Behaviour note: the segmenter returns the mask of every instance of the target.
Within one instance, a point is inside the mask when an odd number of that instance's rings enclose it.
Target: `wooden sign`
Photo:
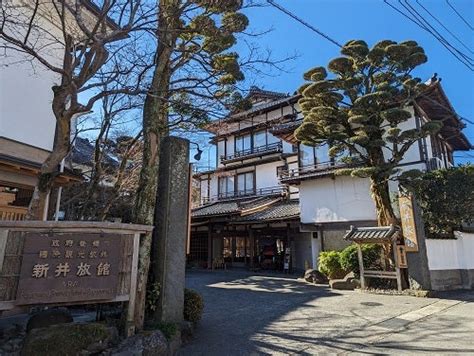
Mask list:
[[[82,302],[113,299],[116,293],[118,281],[120,261],[120,237],[112,234],[78,233],[56,233],[52,234],[27,232],[25,238],[22,263],[16,301],[17,305]]]
[[[412,196],[400,196],[399,199],[400,215],[403,234],[405,242],[406,250],[408,252],[417,252],[418,250],[417,232],[414,213]]]
[[[396,248],[397,257],[398,267],[401,268],[408,268],[406,253],[406,246],[404,245],[397,245]]]

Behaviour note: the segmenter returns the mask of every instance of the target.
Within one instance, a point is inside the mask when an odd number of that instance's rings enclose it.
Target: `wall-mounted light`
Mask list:
[[[200,161],[203,151],[203,150],[200,149],[199,144],[198,144],[194,142],[190,141],[190,143],[196,145],[197,147],[197,152],[193,157],[196,161]]]

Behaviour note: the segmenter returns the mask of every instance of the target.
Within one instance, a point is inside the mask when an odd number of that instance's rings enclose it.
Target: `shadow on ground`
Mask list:
[[[344,353],[354,351],[363,354],[386,354],[388,349],[409,353],[417,352],[422,335],[429,337],[443,333],[446,337],[453,329],[465,338],[467,330],[457,330],[451,317],[447,317],[443,322],[432,325],[429,329],[418,331],[400,345],[391,344],[385,337],[397,331],[384,327],[376,327],[368,333],[365,329],[391,319],[395,320],[397,316],[423,307],[436,302],[438,299],[378,295],[347,291],[333,291],[326,287],[311,285],[285,275],[264,275],[238,271],[190,271],[187,275],[187,287],[197,290],[203,295],[205,303],[203,318],[197,330],[194,340],[180,351],[180,355],[232,355]],[[444,352],[445,348],[435,342],[427,349],[431,352]],[[367,337],[374,346],[374,353],[367,345]],[[468,347],[463,349],[473,352],[474,348]]]

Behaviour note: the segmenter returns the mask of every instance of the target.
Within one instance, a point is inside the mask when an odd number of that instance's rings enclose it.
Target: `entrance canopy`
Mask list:
[[[385,243],[392,242],[397,240],[400,234],[400,230],[397,226],[391,225],[392,226],[374,227],[357,227],[351,226],[351,228],[344,237],[345,240],[352,241],[356,243]]]

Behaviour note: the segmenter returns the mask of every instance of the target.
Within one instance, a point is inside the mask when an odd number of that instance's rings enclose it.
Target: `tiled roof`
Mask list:
[[[71,151],[71,158],[73,163],[80,164],[92,167],[95,153],[95,149],[94,145],[84,138],[77,137]],[[109,154],[105,153],[103,157],[103,163],[107,166],[115,168],[118,166],[118,162]]]
[[[304,119],[297,119],[297,120],[290,122],[273,126],[269,131],[273,134],[280,134],[293,132],[296,129],[302,124],[303,120]]]
[[[398,227],[391,225],[392,226],[372,227],[351,227],[351,231],[350,229],[343,238],[346,240],[358,242],[373,242],[390,241],[395,238],[400,230]]]
[[[290,201],[282,201],[271,206],[261,211],[256,212],[252,214],[243,216],[238,221],[267,221],[282,220],[294,218],[298,218],[300,214],[299,200],[292,200]]]
[[[275,98],[288,97],[289,95],[285,93],[273,91],[265,90],[260,88],[256,86],[251,86],[249,92],[249,97],[256,96],[258,96],[270,98]]]
[[[299,95],[295,95],[291,96],[286,96],[282,98],[273,101],[262,103],[263,104],[254,105],[251,109],[231,115],[231,116],[227,118],[231,120],[237,118],[244,117],[251,114],[268,109],[275,107],[286,102],[295,101],[301,96]],[[228,119],[223,119],[226,120]]]
[[[268,205],[279,201],[282,198],[278,195],[279,196],[271,195],[273,196],[254,197],[250,198],[229,200],[223,201],[218,201],[192,210],[192,218],[205,217],[218,216],[222,215],[239,214],[256,209],[263,208]]]

